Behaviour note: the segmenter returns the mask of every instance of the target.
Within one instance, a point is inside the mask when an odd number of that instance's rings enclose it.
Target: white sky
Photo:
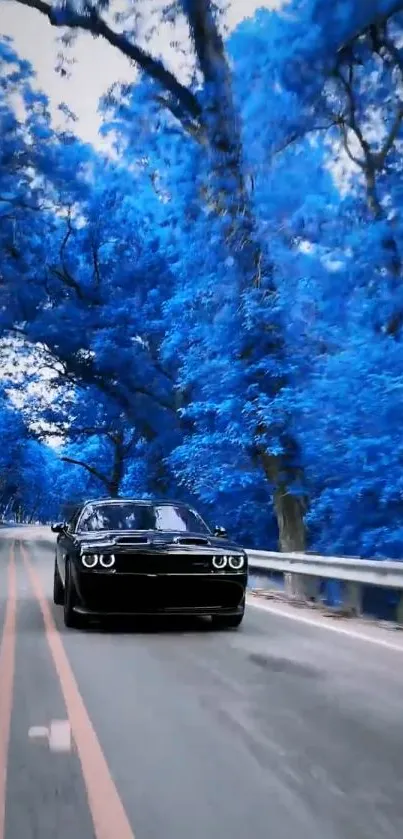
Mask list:
[[[77,62],[72,69],[72,78],[62,79],[54,70],[60,46],[56,41],[59,32],[38,12],[22,6],[12,0],[0,0],[0,34],[10,35],[14,40],[17,51],[21,57],[29,60],[37,73],[38,85],[50,97],[55,108],[59,102],[64,102],[80,117],[76,130],[86,140],[96,143],[99,123],[97,108],[100,96],[117,80],[133,80],[133,70],[126,58],[100,39],[94,39],[86,33],[81,34],[73,52]],[[252,16],[258,7],[281,6],[285,0],[231,0],[228,22],[231,29],[247,16]],[[177,70],[178,58],[170,45],[171,34],[165,28],[154,37],[149,48],[152,53],[162,55],[173,70]],[[149,0],[150,4],[155,7],[160,0]]]

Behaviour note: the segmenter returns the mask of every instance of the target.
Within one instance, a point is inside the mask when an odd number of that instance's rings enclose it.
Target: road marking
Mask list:
[[[44,726],[34,726],[29,729],[28,734],[29,739],[34,739],[49,738],[49,731],[48,727]]]
[[[53,720],[50,725],[50,728],[48,734],[50,750],[54,752],[70,752],[72,748],[71,726],[68,720]]]
[[[57,629],[48,603],[45,597],[40,579],[28,556],[26,549],[21,545],[22,556],[43,616],[46,637],[49,645],[63,694],[70,723],[81,765],[94,827],[96,839],[135,839],[132,829],[115,785],[110,774],[106,760],[81,695],[61,639]]]
[[[49,727],[43,726],[34,726],[29,729],[28,736],[31,739],[47,739],[50,751],[57,752],[70,752],[72,748],[71,726],[68,720],[53,720]]]
[[[380,638],[372,637],[349,628],[330,624],[323,618],[316,620],[300,614],[294,614],[280,608],[263,603],[258,603],[253,595],[247,597],[247,604],[252,607],[277,616],[300,622],[313,627],[321,629],[325,629],[345,636],[386,648],[395,652],[403,653],[403,645],[398,645]]]
[[[15,659],[16,604],[16,577],[14,551],[14,544],[10,547],[8,571],[8,594],[2,640],[0,650],[0,839],[5,839],[5,820],[7,773],[8,756],[13,698]]]

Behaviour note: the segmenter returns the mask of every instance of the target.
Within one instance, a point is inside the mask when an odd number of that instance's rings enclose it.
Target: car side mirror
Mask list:
[[[216,537],[223,538],[227,538],[228,536],[227,530],[223,527],[217,525],[214,529],[214,534]]]
[[[64,528],[64,524],[63,522],[59,522],[59,523],[52,524],[51,527],[52,532],[56,533],[58,534],[62,532]]]

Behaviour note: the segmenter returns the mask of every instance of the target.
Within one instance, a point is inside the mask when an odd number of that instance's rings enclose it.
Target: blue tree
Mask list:
[[[144,72],[140,84],[112,89],[104,101],[105,131],[115,130],[120,164],[109,163],[72,137],[55,136],[38,101],[35,120],[23,130],[11,119],[10,150],[45,131],[45,155],[31,141],[29,163],[20,180],[20,208],[15,241],[15,222],[3,219],[4,294],[9,306],[1,314],[3,330],[17,330],[31,351],[40,344],[58,370],[56,384],[69,385],[74,396],[60,413],[69,433],[62,456],[84,463],[92,493],[101,487],[88,465],[110,481],[116,447],[108,434],[130,435],[130,453],[118,480],[121,490],[170,491],[175,479],[207,509],[217,505],[246,541],[252,531],[268,544],[273,538],[272,493],[282,547],[302,547],[304,502],[309,492],[308,522],[314,544],[340,550],[398,553],[400,548],[399,350],[401,339],[401,99],[401,4],[390,2],[334,3],[331,9],[321,0],[291,3],[292,17],[265,12],[240,27],[225,46],[212,2],[169,4],[171,16],[186,11],[199,73],[186,88],[127,34],[119,36],[106,24],[100,5],[78,14],[71,5],[56,11],[32,1],[53,23],[96,32],[137,62]],[[28,213],[25,205],[39,185],[38,211]],[[26,85],[23,66],[16,83]],[[0,177],[12,177],[6,162]]]
[[[218,269],[225,277],[215,307],[214,329],[216,345],[225,331],[224,340],[231,335],[233,340],[227,343],[226,361],[219,360],[217,371],[224,366],[232,370],[233,382],[226,382],[226,386],[233,391],[237,372],[238,383],[237,392],[245,395],[258,385],[255,379],[257,358],[253,348],[251,309],[245,309],[244,292],[254,287],[256,298],[261,296],[260,286],[262,278],[271,318],[270,334],[264,342],[264,353],[272,357],[271,373],[266,369],[265,384],[268,402],[277,396],[287,378],[281,327],[275,315],[276,288],[271,259],[267,259],[256,234],[254,215],[243,168],[242,138],[238,114],[233,100],[230,70],[215,11],[215,5],[206,0],[196,2],[185,1],[180,6],[169,4],[169,14],[185,13],[194,47],[195,59],[203,79],[203,88],[196,94],[192,88],[184,87],[158,60],[154,60],[127,37],[113,32],[101,16],[104,8],[95,6],[79,15],[70,7],[53,11],[52,7],[33,2],[29,4],[46,14],[53,24],[85,29],[100,34],[137,62],[153,81],[156,94],[163,104],[188,133],[204,145],[203,183],[199,178],[199,183],[213,212],[208,230],[210,238],[218,238]],[[285,547],[304,547],[304,532],[298,447],[285,416],[280,422],[278,413],[275,428],[266,424],[273,418],[260,409],[252,397],[249,406],[254,456],[259,462],[273,490],[281,543]]]

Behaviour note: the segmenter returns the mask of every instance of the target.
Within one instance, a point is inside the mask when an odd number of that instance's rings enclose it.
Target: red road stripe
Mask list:
[[[24,561],[29,574],[34,592],[41,609],[45,626],[46,637],[51,651],[63,694],[73,735],[80,760],[96,837],[100,839],[134,839],[134,834],[115,785],[113,781],[101,747],[85,706],[46,598],[45,598],[39,576],[30,561],[26,550],[21,546]]]
[[[4,626],[0,652],[0,839],[5,839],[5,818],[7,783],[7,768],[13,698],[15,660],[16,618],[16,576],[14,554],[14,544],[10,547],[8,571],[8,593]]]

